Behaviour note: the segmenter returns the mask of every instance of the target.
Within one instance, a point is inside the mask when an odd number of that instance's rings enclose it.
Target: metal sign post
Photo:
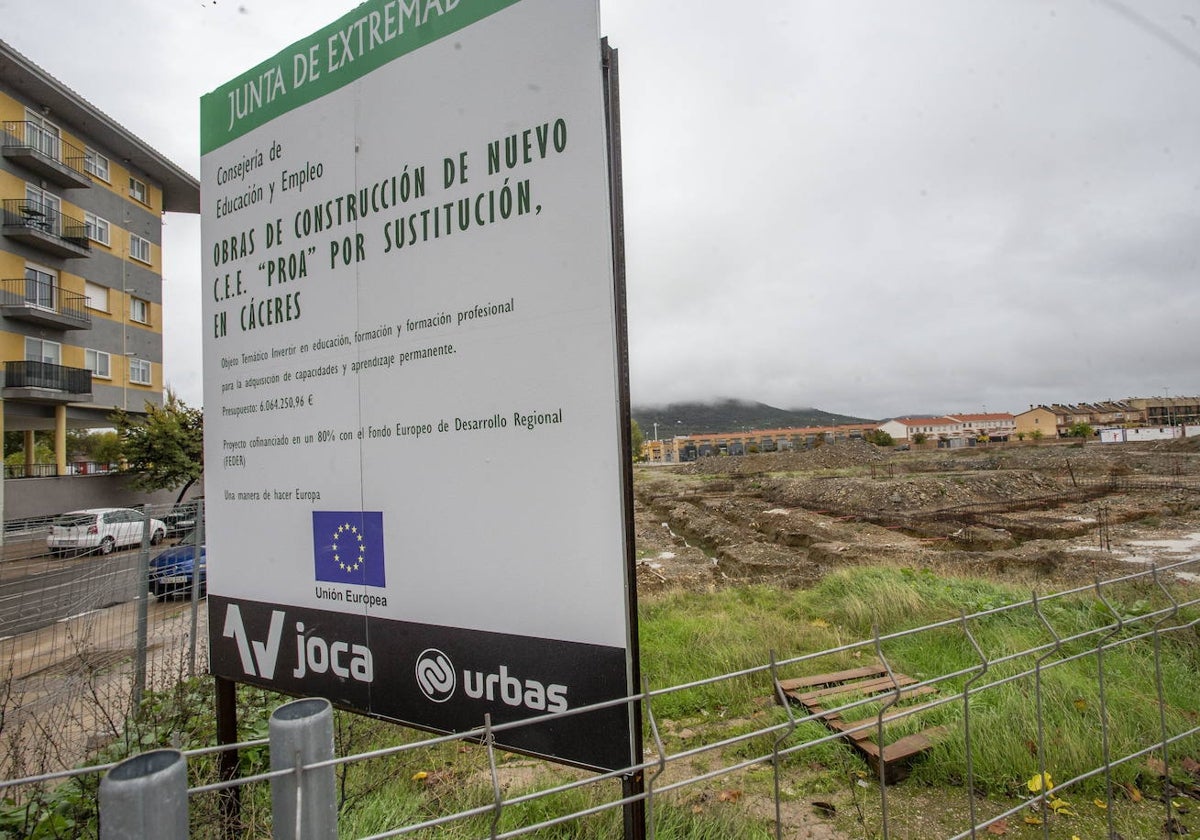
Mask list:
[[[610,182],[610,198],[617,330],[619,353],[620,387],[619,394],[622,420],[623,506],[626,528],[626,560],[628,571],[629,694],[633,695],[641,682],[639,632],[637,616],[636,566],[632,464],[635,454],[632,450],[629,378],[625,256],[618,51],[604,38],[601,45]],[[624,832],[626,840],[642,840],[646,835],[645,800],[639,799],[624,806]],[[641,703],[633,703],[630,708],[631,766],[638,767],[643,761]],[[644,772],[639,769],[622,779],[622,796],[626,798],[644,795]]]

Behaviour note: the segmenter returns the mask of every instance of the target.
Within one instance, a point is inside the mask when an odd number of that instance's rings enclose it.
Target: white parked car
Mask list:
[[[128,508],[97,508],[63,513],[52,520],[47,541],[48,547],[53,554],[90,552],[94,550],[107,555],[118,548],[141,544],[146,516],[140,511]],[[151,518],[150,523],[150,542],[156,545],[163,540],[166,534],[166,524],[161,520]]]

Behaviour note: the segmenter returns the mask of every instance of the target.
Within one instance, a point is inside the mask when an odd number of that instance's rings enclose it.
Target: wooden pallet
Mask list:
[[[877,716],[851,721],[845,721],[837,711],[828,711],[826,707],[840,705],[842,700],[854,695],[877,698],[883,702],[899,689],[899,699],[882,715],[885,736],[890,723],[912,717],[934,704],[929,701],[913,705],[905,702],[937,693],[933,687],[916,685],[918,680],[897,672],[892,680],[883,665],[870,665],[847,670],[779,681],[779,687],[788,701],[804,708],[809,715],[814,716],[835,732],[844,733],[846,740],[862,754],[877,774],[882,763],[885,783],[894,784],[907,776],[912,759],[929,750],[945,731],[946,727],[930,727],[881,746],[878,742],[880,721]]]

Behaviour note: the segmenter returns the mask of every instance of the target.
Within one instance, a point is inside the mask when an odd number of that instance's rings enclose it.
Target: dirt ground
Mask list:
[[[994,444],[965,449],[887,450],[859,441],[830,444],[807,451],[708,458],[684,465],[640,467],[635,471],[635,519],[639,591],[644,596],[671,589],[706,590],[724,585],[759,582],[792,587],[808,586],[830,571],[856,564],[894,563],[914,568],[978,570],[1020,582],[1036,581],[1043,591],[1128,573],[1131,563],[1170,562],[1200,555],[1200,439],[1142,444]]]
[[[710,458],[684,465],[639,467],[634,471],[638,594],[644,601],[674,590],[710,591],[719,587],[755,583],[804,588],[847,566],[889,564],[944,573],[979,573],[1047,593],[1118,577],[1157,562],[1161,567],[1193,558],[1197,562],[1173,573],[1200,584],[1200,439],[1153,444],[1111,445],[1058,443],[988,445],[960,450],[887,451],[861,441],[826,445],[809,451]],[[827,840],[848,840],[808,795],[784,803],[781,819],[787,836]],[[919,791],[896,791],[896,807],[913,812],[905,820],[924,836],[945,836],[920,830],[923,812],[943,813],[946,804],[923,803]],[[747,795],[740,806],[766,819],[775,818],[771,797]],[[695,801],[695,809],[721,807],[706,790]],[[851,808],[851,797],[840,798],[837,808]],[[964,813],[955,824],[970,824]]]

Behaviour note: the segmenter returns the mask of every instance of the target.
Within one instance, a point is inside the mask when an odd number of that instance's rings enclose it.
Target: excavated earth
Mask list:
[[[995,444],[959,450],[892,451],[858,441],[824,445],[808,451],[713,457],[684,465],[639,467],[635,472],[635,515],[639,591],[645,594],[679,588],[701,590],[750,582],[792,587],[808,586],[831,571],[859,564],[887,564],[984,574],[1048,587],[1071,585],[1130,572],[1132,563],[1179,561],[1200,552],[1200,438],[1182,441],[1118,445],[1058,443]]]

